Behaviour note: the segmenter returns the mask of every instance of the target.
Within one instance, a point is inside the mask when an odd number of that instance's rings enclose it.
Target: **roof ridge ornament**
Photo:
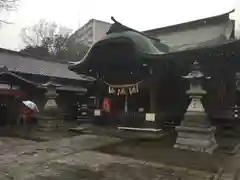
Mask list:
[[[161,40],[157,38],[144,33],[145,32],[141,32],[139,31],[124,25],[118,21],[112,16],[111,15],[111,20],[115,23],[121,26],[122,26],[123,31],[127,31],[126,30],[135,32],[144,36],[150,39],[160,42],[162,42]],[[114,25],[112,25],[108,31],[107,34],[110,34],[111,32],[111,27]]]
[[[8,70],[7,66],[5,65],[0,65],[0,72],[7,72]]]
[[[112,16],[111,15],[111,20],[115,23],[120,23]]]
[[[59,87],[62,85],[56,82],[58,80],[56,78],[52,77],[50,77],[48,81],[40,86],[47,87]]]

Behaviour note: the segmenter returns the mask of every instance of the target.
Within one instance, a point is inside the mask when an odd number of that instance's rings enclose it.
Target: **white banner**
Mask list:
[[[131,85],[127,87],[120,87],[122,86],[117,87],[109,86],[109,94],[124,95],[130,95],[135,94],[139,92],[138,86],[136,83],[135,85]]]

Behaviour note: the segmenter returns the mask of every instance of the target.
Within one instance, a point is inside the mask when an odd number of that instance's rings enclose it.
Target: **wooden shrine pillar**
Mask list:
[[[159,82],[157,77],[153,76],[150,81],[148,89],[149,89],[149,99],[150,109],[149,109],[151,113],[156,113],[158,110],[158,101],[159,97],[158,99],[159,87]],[[150,73],[152,73],[152,68],[150,68]]]
[[[158,106],[158,101],[157,103],[158,99],[158,88],[155,84],[155,87],[152,83],[151,87],[149,87],[149,93],[150,99],[149,97],[150,103],[150,112],[153,113],[157,112]]]

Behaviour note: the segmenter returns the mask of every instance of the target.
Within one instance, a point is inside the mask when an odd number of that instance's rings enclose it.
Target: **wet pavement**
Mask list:
[[[158,163],[152,163],[140,160],[135,160],[132,158],[124,157],[98,152],[99,147],[113,145],[121,142],[121,139],[104,136],[88,135],[81,135],[72,137],[54,140],[46,142],[37,142],[20,139],[10,138],[1,138],[0,163],[0,179],[33,180],[67,179],[76,180],[83,179],[88,180],[103,179],[107,180],[108,179],[120,180],[124,179],[128,180],[142,179],[147,180],[151,179],[155,180],[159,179],[174,180],[183,177],[190,179],[209,179],[212,174],[199,171],[190,171],[186,169],[167,167]]]
[[[210,179],[210,175],[206,173],[200,172],[190,172],[185,169],[175,169],[157,164],[140,161],[129,158],[125,158],[120,156],[114,156],[93,151],[83,151],[85,152],[73,154],[69,156],[56,160],[51,161],[40,167],[36,169],[34,174],[32,176],[28,176],[28,179],[47,180],[53,178],[61,180],[70,179],[76,179],[97,180],[95,179],[104,180],[120,180],[124,179],[129,180],[167,180],[190,179],[195,180]]]
[[[2,145],[6,148],[0,149],[0,179],[16,179],[18,180],[23,179],[27,179],[28,175],[33,173],[37,167],[42,166],[47,162],[52,160],[57,159],[76,153],[89,149],[93,149],[106,144],[118,142],[120,139],[101,136],[87,135],[83,135],[81,136],[76,136],[68,138],[59,139],[46,142],[41,142],[39,143],[28,141],[28,143],[20,145],[16,145],[15,147],[11,146],[3,145],[4,143],[2,140]],[[9,138],[8,141],[15,141],[15,138]],[[27,140],[22,140],[25,142]]]
[[[213,155],[198,153],[194,153],[173,149],[171,144],[175,139],[165,139],[163,138],[151,140],[124,139],[120,138],[100,135],[90,135],[85,134],[81,135],[62,138],[56,138],[52,140],[43,142],[29,140],[18,138],[10,138],[4,137],[0,138],[0,179],[33,180],[47,180],[56,179],[63,180],[67,179],[72,180],[96,180],[94,179],[106,180],[111,179],[116,180],[120,179],[133,180],[177,180],[181,179],[188,180],[193,180],[212,179],[217,177],[219,173],[219,169],[224,168],[223,173],[219,179],[229,180],[233,178],[235,174],[240,167],[240,151],[233,155],[229,155],[218,153]]]

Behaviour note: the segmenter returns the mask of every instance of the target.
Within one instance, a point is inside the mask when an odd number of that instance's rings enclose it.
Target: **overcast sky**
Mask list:
[[[90,19],[93,18],[109,22],[111,22],[110,16],[113,16],[119,21],[126,25],[138,30],[143,30],[161,27],[189,21],[221,14],[225,13],[235,8],[237,9],[233,16],[240,22],[240,0],[160,0],[122,0],[120,1],[106,0],[30,0],[20,0],[20,5],[17,12],[9,14],[1,14],[0,18],[4,18],[14,23],[11,25],[5,25],[0,28],[0,47],[16,50],[24,46],[19,35],[21,28],[35,24],[41,19],[50,20],[76,30]]]

